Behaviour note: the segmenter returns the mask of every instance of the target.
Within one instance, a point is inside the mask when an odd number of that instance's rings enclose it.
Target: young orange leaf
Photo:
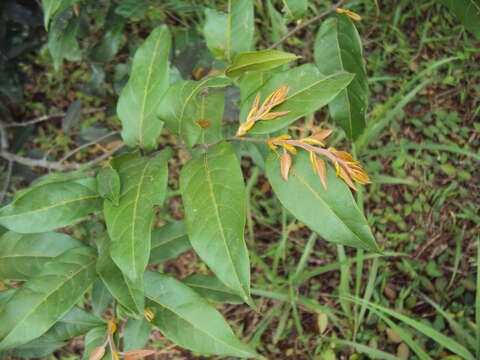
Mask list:
[[[327,175],[325,162],[323,159],[316,157],[315,158],[315,168],[317,173],[320,178],[321,182],[325,189],[327,189],[326,175]]]
[[[153,350],[131,350],[133,351],[129,351],[124,354],[124,360],[136,360],[141,359],[148,356],[155,354],[155,351]]]
[[[102,359],[105,354],[105,346],[103,345],[97,347],[90,353],[89,360],[98,360]]]
[[[343,167],[339,166],[338,168],[339,176],[346,182],[349,187],[356,191],[357,191],[357,189],[352,181],[350,177]]]
[[[285,181],[288,181],[289,172],[292,164],[292,160],[291,156],[288,152],[284,152],[282,156],[281,155],[280,164],[281,174]]]
[[[353,20],[358,21],[362,20],[362,17],[354,12],[349,10],[339,8],[335,10],[337,11],[335,12],[339,13],[343,13],[350,17]]]

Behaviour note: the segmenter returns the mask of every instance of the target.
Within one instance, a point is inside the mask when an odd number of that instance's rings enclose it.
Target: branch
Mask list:
[[[62,165],[61,162],[44,160],[40,159],[33,159],[20,156],[10,153],[6,151],[0,151],[0,156],[9,161],[14,162],[28,166],[33,167],[40,167],[52,170],[62,171],[77,170],[85,167],[89,167],[99,163],[106,159],[122,148],[125,145],[122,143],[109,151],[103,154],[97,158],[89,162],[82,164],[77,163]]]
[[[252,138],[236,136],[231,136],[233,137],[229,137],[222,139],[206,144],[199,144],[195,146],[203,149],[207,149],[223,141],[239,141],[250,142],[263,143],[267,143],[268,139],[260,138]]]
[[[54,118],[63,117],[67,114],[64,112],[65,113],[60,113],[47,115],[43,115],[28,121],[24,122],[20,122],[5,124],[4,126],[5,128],[12,127],[24,127],[32,125],[41,122]],[[106,111],[106,107],[97,107],[99,108],[94,108],[86,109],[82,111],[82,114],[88,114],[102,111]]]
[[[82,145],[70,151],[63,156],[59,161],[59,163],[62,163],[75,154],[81,150],[92,145],[96,144],[101,141],[114,135],[118,134],[120,131],[117,130],[104,135]]]
[[[298,25],[280,39],[273,44],[268,48],[270,50],[275,48],[298,31],[315,22],[321,19],[329,14],[333,12],[342,5],[345,0],[340,0],[333,6],[329,9],[300,24]]]

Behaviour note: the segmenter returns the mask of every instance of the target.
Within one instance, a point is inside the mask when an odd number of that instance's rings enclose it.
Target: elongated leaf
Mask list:
[[[201,143],[208,143],[223,139],[222,128],[224,118],[225,100],[225,93],[222,88],[217,90],[209,91],[209,93],[201,97],[199,114],[200,112],[200,126],[202,129],[201,135],[199,141]]]
[[[143,349],[145,346],[151,333],[152,325],[144,318],[139,320],[129,319],[125,327],[124,336],[124,345],[123,350],[126,351],[136,350]]]
[[[186,227],[184,221],[178,221],[166,225],[154,230],[152,233],[152,243],[149,263],[159,263],[175,257],[184,252],[192,248],[187,235]]]
[[[0,239],[0,278],[3,280],[9,279],[14,280],[26,280],[37,275],[46,263],[67,250],[76,247],[82,246],[81,242],[72,238],[66,234],[58,233],[22,234],[11,232],[6,232]]]
[[[71,9],[63,13],[59,16],[55,17],[48,35],[48,48],[53,60],[54,68],[59,69],[64,59],[71,61],[80,61],[82,54],[76,37],[80,27],[80,18],[75,15]]]
[[[206,17],[206,21],[203,31],[209,50],[216,56],[229,62],[231,62],[235,55],[241,52],[250,51],[253,45],[254,33],[254,10],[252,0],[228,0],[228,13],[224,14],[211,9],[206,9],[205,13]]]
[[[110,241],[106,235],[97,239],[97,241],[99,256],[96,267],[97,272],[104,284],[115,299],[124,307],[133,314],[137,314],[142,313],[144,306],[143,279],[129,280],[113,261],[109,255]]]
[[[480,16],[480,0],[436,0],[440,3],[448,7],[463,24],[467,30],[471,32],[475,37],[480,42],[480,24],[479,20]]]
[[[231,288],[245,300],[249,301],[249,293],[250,281],[248,253],[244,239],[245,213],[245,190],[241,168],[230,144],[225,142],[212,146],[205,152],[197,155],[181,170],[180,183],[184,205],[189,238],[194,249],[226,286]]]
[[[229,288],[222,284],[216,277],[202,274],[194,274],[182,280],[183,283],[187,285],[191,288],[210,301],[215,302],[226,302],[234,304],[241,304],[243,301],[238,295]]]
[[[281,177],[278,155],[272,153],[267,160],[266,173],[275,193],[283,205],[296,217],[325,239],[335,243],[362,248],[373,251],[377,251],[377,246],[370,229],[363,215],[359,209],[348,187],[341,179],[336,177],[335,172],[331,167],[327,169],[327,179],[328,189],[324,188],[319,179],[312,169],[307,152],[303,151],[294,156],[293,163],[288,182]]]
[[[81,297],[95,279],[95,268],[96,254],[93,249],[86,247],[72,248],[46,264],[39,275],[25,283],[23,287],[15,293],[5,306],[0,314],[0,340],[0,350],[27,343],[43,334],[55,323],[66,314]]]
[[[147,150],[155,149],[163,124],[157,117],[157,113],[162,95],[167,90],[169,83],[168,57],[171,44],[170,34],[166,26],[160,26],[154,30],[136,52],[133,60],[132,71],[128,83],[121,92],[117,107],[117,112],[123,126],[122,137],[127,145],[131,147],[139,146]]]
[[[50,22],[51,19],[58,13],[64,10],[69,6],[71,5],[72,1],[73,0],[42,0],[42,7],[44,14],[44,24],[45,30],[49,31],[48,30],[48,26]]]
[[[298,59],[300,57],[293,54],[276,50],[263,50],[261,51],[247,52],[239,53],[235,58],[232,64],[226,69],[226,75],[230,77],[237,77],[248,71],[264,71],[269,70],[291,61]]]
[[[55,182],[37,186],[30,190],[24,193],[10,204],[0,209],[0,224],[15,232],[22,233],[32,233],[45,232],[66,226],[72,225],[79,221],[92,212],[101,209],[101,199],[99,195],[87,187],[79,184],[74,181],[69,181],[65,182]]]
[[[158,114],[159,118],[164,121],[170,131],[183,137],[188,146],[192,146],[197,143],[202,131],[202,129],[199,122],[202,120],[202,112],[205,108],[202,104],[205,93],[208,92],[207,88],[211,88],[224,87],[230,84],[230,80],[224,77],[213,77],[198,81],[181,81],[175,84],[170,88],[162,99]]]
[[[255,351],[237,339],[222,316],[212,305],[193,290],[179,281],[159,273],[149,272],[145,273],[146,294],[150,305],[153,309],[155,314],[152,323],[167,337],[181,346],[203,354],[212,354],[228,356],[251,357],[256,357]]]
[[[314,51],[315,61],[321,72],[328,74],[332,74],[342,70],[356,75],[346,89],[342,90],[334,100],[329,105],[329,109],[333,119],[342,127],[350,139],[355,139],[364,131],[366,124],[366,113],[368,101],[368,85],[365,68],[361,40],[353,21],[346,14],[341,14],[336,17],[329,19],[323,23],[317,35],[315,42]]]
[[[118,174],[113,167],[110,166],[105,168],[101,169],[97,175],[97,180],[98,192],[102,197],[111,201],[116,205],[118,205],[120,194],[121,187],[120,178]]]
[[[450,337],[447,336],[440,333],[429,326],[419,322],[407,316],[371,302],[362,301],[362,299],[352,298],[348,298],[356,303],[364,303],[369,308],[377,311],[394,318],[411,327],[425,335],[449,350],[467,360],[475,360],[474,356],[464,347]]]
[[[101,316],[102,313],[112,301],[113,297],[104,283],[99,277],[95,282],[93,286],[92,293],[92,305],[93,313],[97,316]],[[98,268],[98,260],[97,262],[97,270]],[[100,259],[100,254],[99,257]]]
[[[264,99],[283,84],[287,86],[289,90],[287,98],[283,103],[275,107],[273,111],[277,112],[284,111],[290,111],[289,113],[276,119],[264,121],[260,121],[248,132],[254,134],[264,134],[273,132],[281,129],[289,125],[296,120],[302,117],[313,113],[334,99],[340,91],[346,87],[352,79],[354,75],[343,72],[327,76],[323,76],[314,65],[306,64],[301,66],[276,74],[259,89],[261,95],[261,99]],[[242,107],[240,118],[245,121],[256,94],[252,94]]]

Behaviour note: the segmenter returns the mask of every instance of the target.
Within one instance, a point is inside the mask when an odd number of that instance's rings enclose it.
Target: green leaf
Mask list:
[[[125,327],[123,341],[124,339],[124,344],[123,351],[127,351],[143,349],[145,346],[151,333],[152,325],[144,318],[139,320],[129,319]]]
[[[217,277],[197,273],[189,276],[181,281],[188,286],[193,289],[205,298],[212,302],[226,302],[234,304],[241,304],[243,301],[238,295],[219,281]]]
[[[226,70],[226,75],[230,77],[237,77],[248,71],[264,71],[272,69],[299,58],[301,58],[294,54],[276,50],[261,50],[263,51],[244,52],[237,55],[231,65]]]
[[[246,217],[245,210],[245,187],[243,181],[243,177],[239,162],[230,144],[226,142],[222,142],[197,155],[181,169],[180,184],[190,242],[197,253],[215,273],[224,284],[232,289],[247,302],[249,301],[250,273],[248,253],[244,238],[244,229]]]
[[[105,285],[103,281],[99,277],[95,282],[93,286],[92,293],[92,307],[93,313],[97,316],[101,316],[102,313],[112,301],[113,297]],[[98,260],[97,265],[98,267]]]
[[[158,273],[150,272],[145,273],[146,294],[149,306],[153,309],[155,315],[152,323],[168,338],[180,346],[202,354],[211,354],[227,356],[250,357],[256,357],[255,352],[236,338],[231,329],[221,315],[212,305],[193,290],[176,279]]]
[[[436,0],[440,3],[448,7],[463,24],[467,30],[471,32],[475,37],[480,42],[480,24],[479,20],[480,16],[480,0]]]
[[[225,100],[225,94],[223,90],[213,90],[201,97],[199,118],[204,123],[202,129],[200,140],[201,143],[208,143],[223,139],[222,128],[224,116]]]
[[[357,205],[348,187],[341,179],[336,177],[335,172],[332,168],[328,167],[327,174],[327,189],[324,188],[318,176],[313,172],[307,151],[302,151],[293,157],[293,163],[288,181],[284,180],[281,175],[278,155],[272,153],[267,160],[266,173],[275,193],[284,207],[288,210],[297,218],[326,240],[339,244],[347,245],[374,251],[378,251],[376,243],[366,220]]]
[[[28,234],[20,234],[8,231],[0,239],[0,279],[4,280],[8,279],[13,280],[26,280],[37,275],[46,263],[67,250],[76,247],[82,246],[81,242],[65,234],[52,232],[50,233]]]
[[[70,10],[60,16],[56,17],[53,22],[50,30],[48,34],[48,49],[53,59],[54,67],[57,71],[60,67],[64,59],[71,61],[80,61],[82,54],[77,41],[76,38],[80,25],[80,18],[78,17]]]
[[[118,205],[120,197],[120,193],[121,187],[120,178],[118,174],[115,169],[111,166],[109,166],[100,170],[96,177],[97,181],[97,185],[98,193],[105,199],[112,201],[114,205]]]
[[[153,150],[156,146],[164,123],[157,118],[157,114],[161,98],[169,86],[169,79],[168,60],[171,43],[170,34],[166,26],[160,26],[154,30],[136,52],[133,61],[131,74],[127,84],[122,90],[117,105],[117,113],[123,125],[122,137],[127,145],[131,147],[139,146],[147,150]]]
[[[72,181],[60,182],[47,183],[36,186],[25,192],[8,205],[0,209],[0,224],[6,227],[10,230],[20,233],[32,233],[45,232],[72,225],[86,217],[90,213],[101,209],[101,199],[99,195],[87,187]]]
[[[226,87],[232,82],[224,77],[212,77],[199,81],[181,81],[170,87],[160,103],[158,117],[164,121],[169,130],[178,135],[182,136],[188,146],[192,146],[197,143],[202,132],[199,122],[204,111],[203,99],[209,88]]]
[[[293,68],[275,75],[262,86],[259,90],[262,101],[267,98],[270,94],[284,84],[290,89],[286,101],[275,107],[272,111],[276,112],[283,111],[290,111],[288,114],[272,120],[262,121],[257,122],[253,128],[248,132],[252,134],[265,134],[277,131],[289,125],[299,118],[313,113],[334,99],[337,94],[349,84],[354,75],[343,72],[324,77],[313,64],[306,64],[301,66]],[[256,94],[252,94],[246,102],[242,106],[240,118],[245,121]]]
[[[105,326],[103,327],[97,327],[92,329],[86,334],[84,344],[84,351],[83,355],[82,360],[87,360],[94,349],[103,344],[107,336],[107,327]]]
[[[0,315],[0,321],[2,325],[0,329],[0,350],[24,344],[38,337],[44,333],[70,310],[75,303],[77,303],[96,278],[95,270],[96,252],[92,249],[85,246],[68,250],[45,265],[39,275],[26,282],[21,289],[16,292],[4,307]]]
[[[112,61],[115,57],[123,42],[124,37],[123,34],[124,25],[124,21],[121,21],[121,17],[115,20],[119,23],[115,23],[112,28],[108,30],[101,40],[92,50],[90,54],[91,61],[104,63]]]
[[[143,279],[131,280],[125,276],[111,258],[109,253],[110,243],[108,236],[104,236],[97,239],[97,243],[99,255],[96,267],[96,270],[99,276],[113,297],[124,307],[133,314],[140,314],[143,312],[144,304],[144,298]]]
[[[368,85],[363,55],[361,40],[357,30],[351,19],[346,14],[341,14],[324,22],[323,22],[317,35],[314,47],[314,53],[315,61],[321,72],[328,75],[341,71],[345,71],[356,75],[346,89],[343,89],[333,101],[329,105],[329,109],[332,117],[344,130],[347,135],[350,139],[355,139],[364,131],[366,124],[366,114],[368,103]]]
[[[306,14],[308,7],[308,0],[285,0],[283,1],[284,5],[284,11],[287,15],[288,16],[294,19],[296,19],[300,18]]]
[[[156,264],[171,259],[188,250],[191,249],[191,245],[187,235],[187,233],[184,221],[177,221],[155,229],[152,233],[152,243],[149,264]]]
[[[151,232],[154,215],[154,205],[161,205],[164,200],[167,186],[168,166],[168,161],[172,153],[171,149],[163,150],[158,156],[147,158],[148,157],[134,158],[121,164],[118,170],[122,185],[122,190],[118,207],[107,201],[103,205],[108,232],[112,241],[110,252],[113,260],[125,275],[132,280],[141,279],[150,256]]]
[[[42,7],[44,14],[44,26],[46,31],[48,31],[48,26],[50,22],[51,19],[58,13],[63,11],[72,4],[73,0],[42,0]]]
[[[205,10],[206,21],[203,30],[207,45],[212,54],[231,63],[235,55],[239,53],[251,50],[254,39],[254,9],[252,0],[228,0],[228,13],[226,14],[210,9]]]
[[[148,1],[144,0],[122,0],[119,5],[115,9],[115,13],[122,16],[126,18],[139,19],[143,17],[147,11],[149,7]]]

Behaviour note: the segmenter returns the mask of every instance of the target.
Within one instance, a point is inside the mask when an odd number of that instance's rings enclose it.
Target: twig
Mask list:
[[[333,6],[329,9],[300,24],[298,25],[293,29],[273,44],[268,48],[270,50],[275,48],[298,31],[315,22],[321,19],[334,11],[341,6],[344,1],[345,0],[340,0]]]
[[[62,117],[66,115],[66,113],[59,113],[55,114],[43,115],[28,121],[24,122],[20,122],[5,124],[4,126],[5,128],[12,127],[24,127],[32,125],[41,122],[54,118]],[[97,108],[93,108],[82,110],[82,114],[88,114],[102,111],[106,111],[106,107],[101,107]]]
[[[125,145],[122,143],[109,151],[103,154],[97,158],[89,162],[82,164],[76,163],[63,165],[59,162],[27,158],[10,153],[6,151],[0,151],[0,156],[7,160],[19,163],[27,166],[34,167],[40,167],[52,170],[62,171],[77,170],[84,167],[89,167],[99,163],[106,159],[112,155]]]
[[[62,163],[75,154],[81,150],[92,145],[96,144],[101,141],[107,138],[117,134],[120,132],[118,131],[113,131],[98,138],[94,140],[84,144],[70,151],[63,156],[59,161],[59,163]]]
[[[204,149],[207,149],[223,141],[239,141],[250,142],[263,143],[267,143],[268,139],[260,138],[250,138],[246,137],[232,136],[206,144],[198,144],[196,147]]]
[[[4,200],[9,187],[12,173],[13,163],[13,162],[9,160],[7,166],[6,176],[4,184],[2,190],[0,194],[0,204],[2,204]]]

